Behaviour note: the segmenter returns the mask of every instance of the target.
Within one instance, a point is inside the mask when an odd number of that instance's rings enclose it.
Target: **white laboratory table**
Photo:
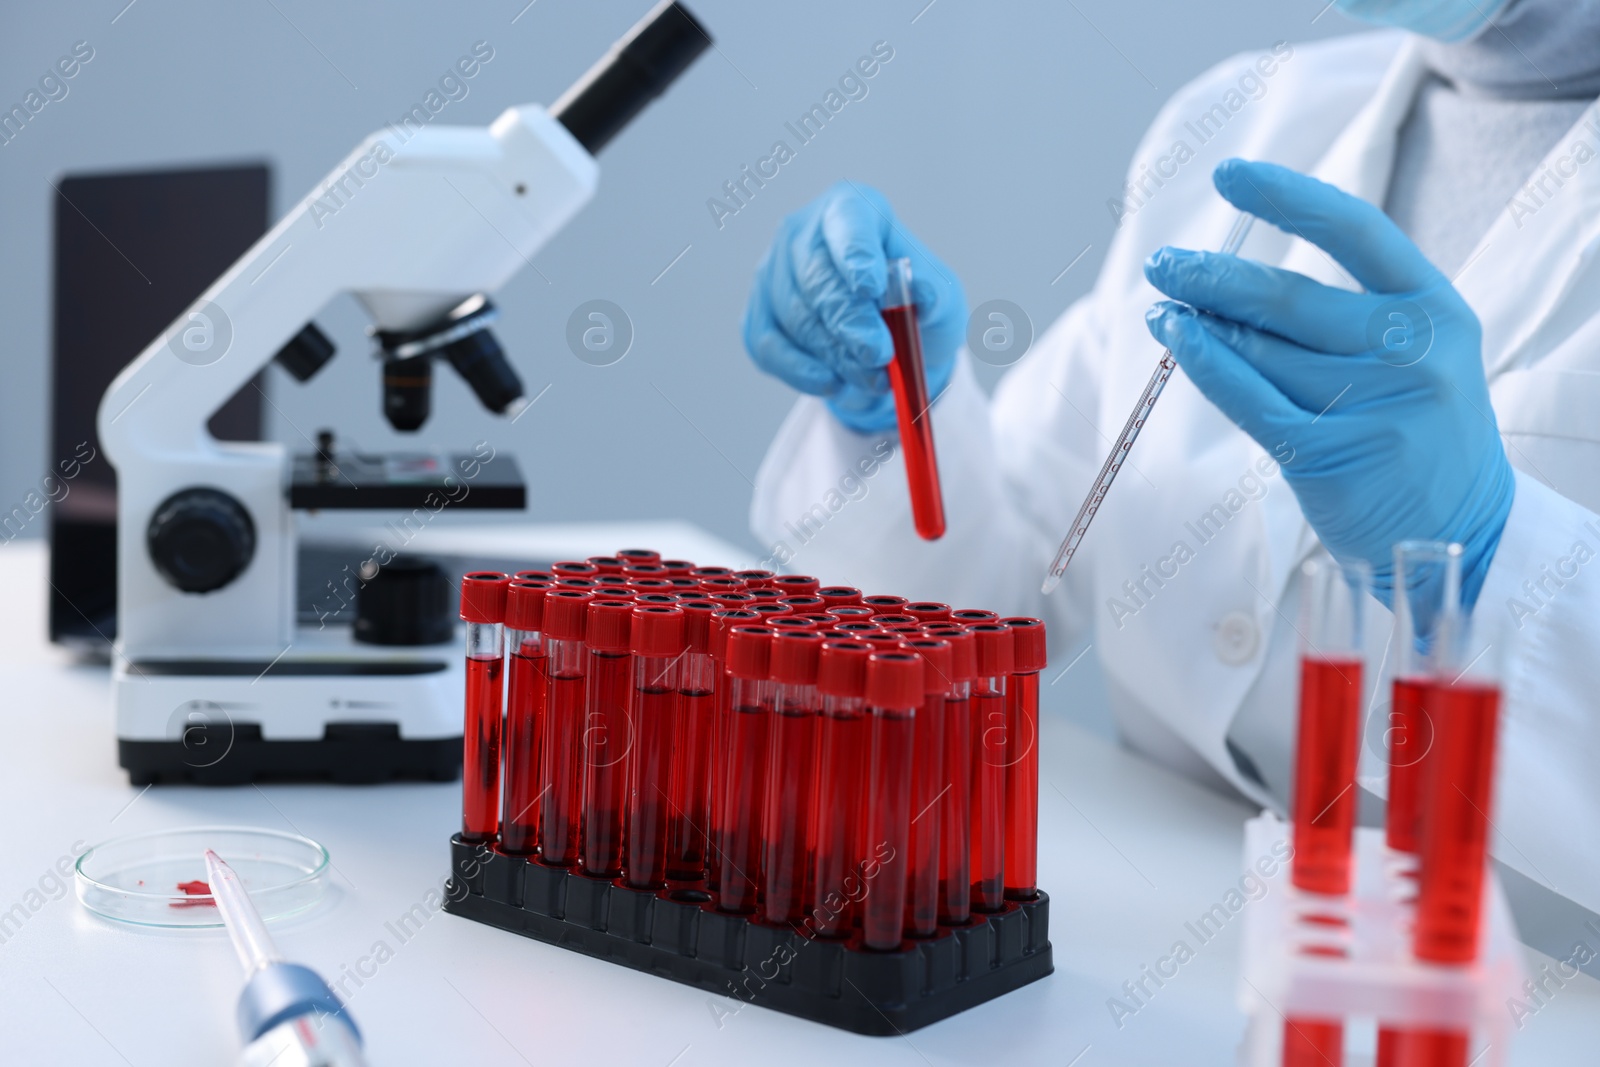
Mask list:
[[[735,1002],[437,912],[402,940],[395,920],[436,897],[447,870],[446,839],[459,823],[459,784],[132,789],[116,765],[107,670],[78,663],[43,640],[45,552],[38,542],[0,547],[0,687],[4,732],[0,747],[0,911],[39,905],[0,945],[0,1064],[212,1065],[230,1062],[238,1049],[232,1014],[241,976],[222,933],[141,930],[104,921],[84,912],[50,872],[76,843],[171,826],[233,822],[292,830],[326,843],[333,857],[336,891],[316,911],[277,926],[280,948],[346,988],[374,1065],[513,1065],[551,1062],[686,1067],[714,1064],[1052,1065],[1231,1064],[1244,1021],[1234,1003],[1241,918],[1200,946],[1185,927],[1239,883],[1241,824],[1252,812],[1128,754],[1070,722],[1074,674],[1044,689],[1040,883],[1051,893],[1055,974],[1006,997],[900,1038],[861,1037],[754,1007],[734,1012]],[[1519,1034],[1509,1062],[1544,1065],[1592,1062],[1600,1042],[1600,984],[1581,977],[1558,991]],[[1134,1015],[1115,1021],[1107,1002],[1181,938],[1197,951]],[[1547,961],[1530,953],[1530,971]]]

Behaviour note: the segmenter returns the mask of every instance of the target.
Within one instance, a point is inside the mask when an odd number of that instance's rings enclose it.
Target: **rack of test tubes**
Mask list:
[[[1247,912],[1239,1000],[1250,1019],[1240,1062],[1251,1067],[1338,1067],[1351,1061],[1383,1067],[1491,1067],[1504,1061],[1512,1020],[1503,1005],[1520,994],[1525,975],[1515,931],[1488,856],[1500,697],[1491,645],[1473,649],[1460,596],[1460,545],[1404,541],[1396,546],[1393,579],[1392,691],[1383,754],[1388,765],[1386,826],[1355,828],[1365,668],[1363,630],[1369,580],[1364,566],[1314,558],[1302,567],[1300,677],[1291,828],[1267,814],[1246,825],[1246,865],[1264,879],[1286,854],[1289,885],[1269,889]],[[1374,1056],[1353,1058],[1361,1026],[1373,1029]]]
[[[1047,664],[1042,622],[822,585],[815,577],[692,565],[641,549],[514,574],[472,573],[462,577],[462,615],[468,634],[462,831],[451,838],[453,880],[446,911],[753,1004],[864,1034],[903,1034],[1004,994],[1052,972],[1048,896],[1037,887],[1038,677]]]

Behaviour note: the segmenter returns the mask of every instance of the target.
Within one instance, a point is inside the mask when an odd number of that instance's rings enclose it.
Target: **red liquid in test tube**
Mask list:
[[[944,640],[952,646],[950,685],[945,695],[943,775],[948,787],[940,801],[939,895],[939,923],[948,926],[966,925],[970,921],[972,900],[972,839],[971,834],[973,769],[975,764],[974,713],[971,698],[972,684],[977,675],[976,642],[971,630],[956,626],[931,626],[927,632]]]
[[[775,691],[767,757],[761,916],[764,922],[774,925],[798,924],[803,920],[808,902],[807,883],[811,858],[811,831],[815,796],[819,698],[816,683],[821,636],[814,631],[778,631],[772,639],[769,668]]]
[[[865,850],[869,859],[863,874],[870,873],[861,907],[862,943],[869,949],[890,951],[898,949],[903,939],[909,864],[915,716],[924,694],[922,661],[915,655],[904,652],[873,652],[868,661],[866,698],[872,720],[872,742]]]
[[[728,773],[731,720],[732,680],[727,668],[727,646],[729,631],[739,625],[758,625],[762,618],[758,613],[740,608],[722,608],[713,613],[711,622],[710,648],[716,682],[713,697],[714,718],[709,770],[709,820],[706,871],[707,888],[715,895],[720,884],[722,866],[720,850],[724,841],[724,803]]]
[[[898,422],[902,452],[904,456],[914,525],[919,536],[927,540],[939,539],[945,532],[945,519],[932,428],[931,409],[911,280],[911,260],[903,258],[888,261],[888,285],[881,314],[893,340],[894,356],[888,368]]]
[[[863,825],[859,816],[865,809],[871,739],[871,719],[864,704],[866,673],[871,646],[861,641],[825,641],[818,657],[818,677],[821,711],[818,721],[817,785],[811,835],[814,851],[809,913],[818,937],[840,938],[849,934],[866,887],[863,878]]]
[[[596,599],[589,604],[586,639],[589,656],[586,681],[582,741],[582,866],[587,874],[613,878],[622,874],[624,854],[624,833],[629,776],[629,757],[636,740],[633,669],[630,646],[633,603],[626,599]]]
[[[1031,900],[1037,896],[1037,855],[1039,783],[1039,678],[1047,662],[1045,626],[1041,620],[1014,616],[1003,621],[1012,631],[1014,663],[1007,691],[1006,827],[1004,896],[1014,900]]]
[[[501,849],[509,853],[530,854],[538,848],[539,806],[544,788],[541,776],[540,754],[548,692],[542,625],[544,595],[553,583],[518,579],[511,582],[507,591],[506,626],[509,669],[504,740],[503,788],[504,800],[501,824]]]
[[[733,628],[728,634],[727,667],[732,680],[719,853],[720,871],[717,907],[724,912],[751,914],[757,910],[760,878],[762,816],[764,811],[770,724],[773,713],[773,685],[768,679],[772,635],[765,627],[743,626]]]
[[[694,881],[705,877],[711,828],[711,784],[715,753],[716,701],[718,667],[711,654],[711,634],[715,604],[708,601],[679,604],[684,614],[685,650],[678,679],[680,700],[669,791],[671,797],[668,878]]]
[[[548,697],[541,757],[543,787],[548,790],[541,801],[541,860],[548,864],[569,867],[579,863],[582,801],[581,752],[588,653],[584,645],[588,606],[594,595],[576,590],[553,589],[547,592],[544,613]]]
[[[1005,689],[1014,663],[1013,640],[1009,627],[994,623],[983,623],[972,627],[976,644],[977,674],[971,694],[974,752],[971,827],[972,909],[992,914],[1004,908],[1005,836],[1006,815],[1005,806],[1008,720]]]
[[[904,649],[919,656],[923,663],[924,695],[914,719],[912,788],[905,924],[906,937],[929,938],[937,933],[940,904],[940,852],[943,809],[941,802],[949,784],[943,765],[946,718],[946,696],[953,678],[953,651],[950,642],[934,637],[919,637],[905,642]]]
[[[466,626],[466,676],[464,722],[462,839],[469,841],[492,841],[497,837],[500,809],[500,752],[503,708],[503,624],[508,576],[497,572],[473,572],[462,577],[460,615]]]
[[[632,637],[635,696],[636,743],[626,762],[630,773],[625,880],[631,887],[652,889],[666,886],[670,819],[670,779],[680,713],[679,681],[685,646],[683,609],[671,606],[643,605],[633,608]]]
[[[1355,783],[1363,662],[1357,657],[1319,658],[1304,656],[1301,662],[1299,729],[1293,804],[1294,830],[1293,884],[1302,889],[1323,894],[1343,895],[1349,891],[1352,839],[1357,800]]]

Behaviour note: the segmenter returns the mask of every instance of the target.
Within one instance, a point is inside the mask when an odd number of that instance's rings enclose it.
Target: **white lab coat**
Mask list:
[[[1143,315],[1159,294],[1142,278],[1141,261],[1159,245],[1216,248],[1234,216],[1210,185],[1210,170],[1228,155],[1283,163],[1382,204],[1402,122],[1425,72],[1407,36],[1385,30],[1299,46],[1276,64],[1259,99],[1231,92],[1263,53],[1234,57],[1181,90],[1163,109],[1138,150],[1129,180],[1162,163],[1162,184],[1122,220],[1093,291],[1063,314],[986,399],[963,357],[933,415],[948,512],[948,534],[933,544],[914,536],[900,457],[880,462],[884,441],[845,430],[814,397],[799,400],[764,459],[752,505],[752,529],[782,567],[885,592],[1045,617],[1056,666],[1086,639],[1102,666],[1119,728],[1130,745],[1199,776],[1216,775],[1264,803],[1285,796],[1295,693],[1294,571],[1318,543],[1273,460],[1176,373],[1060,589],[1047,599],[1038,590],[1050,558],[1158,356]],[[1600,108],[1591,108],[1531,177],[1551,174],[1498,218],[1455,283],[1483,322],[1484,358],[1496,414],[1516,476],[1515,503],[1475,611],[1474,628],[1503,661],[1504,705],[1493,850],[1502,861],[1594,910],[1600,906],[1600,438]],[[1354,289],[1324,253],[1258,224],[1243,254]],[[1373,684],[1363,783],[1383,792],[1381,753],[1387,684]],[[1273,788],[1264,790],[1240,771],[1227,748],[1231,730]],[[1376,603],[1369,663],[1383,664],[1391,619]],[[1191,124],[1208,111],[1214,116],[1204,145]],[[1172,149],[1182,140],[1194,155],[1175,167]]]

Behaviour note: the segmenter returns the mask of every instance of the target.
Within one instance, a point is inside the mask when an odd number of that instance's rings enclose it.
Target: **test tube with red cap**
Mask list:
[[[950,621],[963,625],[973,625],[984,623],[1001,621],[997,612],[985,609],[968,609],[956,609],[950,613]]]
[[[917,655],[902,651],[872,652],[867,667],[866,699],[873,722],[866,844],[868,870],[875,861],[876,873],[862,902],[862,944],[870,950],[898,950],[904,935],[911,831],[915,716],[924,697],[923,662]]]
[[[630,600],[597,598],[589,604],[586,637],[588,660],[582,740],[583,764],[583,816],[581,864],[587,874],[617,878],[623,871],[625,818],[629,778],[629,756],[635,742],[634,691],[631,645],[631,627],[634,605]]]
[[[1004,909],[1005,827],[1005,793],[1007,746],[1006,688],[1014,663],[1013,638],[1009,627],[995,623],[982,623],[969,627],[974,635],[977,673],[971,692],[974,750],[971,824],[972,910],[991,914]]]
[[[1386,845],[1400,853],[1420,854],[1423,816],[1422,795],[1426,774],[1427,759],[1434,746],[1433,721],[1425,702],[1437,675],[1439,629],[1447,614],[1459,610],[1461,545],[1443,542],[1405,541],[1394,546],[1394,630],[1395,664],[1388,737],[1389,775],[1386,820]]]
[[[883,627],[902,625],[920,627],[923,623],[914,616],[902,611],[895,613],[881,613],[873,616],[873,621]]]
[[[1002,621],[1013,635],[1013,667],[1007,690],[1006,829],[1004,896],[1013,900],[1031,900],[1037,897],[1037,851],[1039,784],[1039,674],[1047,666],[1046,627],[1040,619],[1013,616]]]
[[[696,565],[691,561],[679,559],[661,559],[658,564],[665,570],[668,577],[687,577],[696,569]]]
[[[906,641],[903,648],[922,657],[924,694],[914,720],[913,767],[905,926],[906,937],[927,938],[937,934],[940,892],[941,800],[947,784],[943,764],[946,699],[953,677],[953,650],[950,643],[942,638],[920,636]]]
[[[557,578],[552,572],[545,570],[524,570],[516,572],[511,576],[513,580],[541,580],[549,582],[554,582]]]
[[[723,566],[696,566],[689,571],[689,576],[703,581],[711,579],[733,580],[734,569]]]
[[[864,813],[866,809],[872,721],[865,707],[866,671],[872,645],[857,641],[825,641],[818,654],[817,685],[819,696],[817,783],[812,828],[814,857],[809,912],[818,937],[837,938],[848,936],[860,901],[867,890],[863,877]]]
[[[540,844],[543,863],[569,867],[578,863],[581,849],[580,830],[582,806],[582,743],[587,664],[585,643],[588,607],[594,594],[579,590],[556,588],[546,592],[543,621],[549,690],[541,755],[543,789],[548,790],[541,801]]]
[[[594,578],[602,572],[596,564],[586,561],[559,561],[552,564],[550,569],[552,574],[558,578]]]
[[[733,576],[743,582],[747,589],[765,588],[770,586],[775,575],[773,571],[761,569],[746,569],[734,572]]]
[[[671,777],[681,711],[680,681],[686,643],[684,610],[678,606],[640,605],[632,608],[631,641],[634,676],[634,715],[637,739],[626,761],[630,775],[626,845],[625,881],[635,888],[655,889],[666,886],[671,824]]]
[[[639,548],[630,548],[617,551],[614,555],[624,562],[624,566],[645,563],[657,563],[661,558],[660,553],[654,550]]]
[[[497,835],[500,809],[500,773],[503,700],[504,622],[508,576],[498,572],[473,572],[462,576],[460,616],[466,626],[466,671],[463,768],[463,840],[476,842],[493,841]]]
[[[769,602],[776,603],[786,595],[783,591],[767,586],[752,586],[746,585],[746,593],[754,600],[762,602]]]
[[[819,697],[817,687],[818,659],[823,639],[813,630],[776,630],[772,639],[769,670],[775,689],[767,759],[761,916],[764,922],[774,925],[798,924],[803,920],[808,902],[807,887],[812,846],[810,833],[815,801]]]
[[[907,598],[899,596],[886,594],[874,594],[863,597],[861,603],[865,606],[873,609],[874,614],[902,614],[904,606],[908,603]]]
[[[1363,563],[1342,564],[1326,556],[1307,561],[1301,568],[1301,658],[1299,716],[1291,807],[1294,826],[1291,882],[1306,892],[1340,897],[1350,891],[1351,858],[1357,798],[1356,777],[1363,675],[1362,620],[1369,579]],[[1285,1067],[1343,1062],[1343,1021],[1335,1018],[1291,1016],[1284,1019],[1283,1060]]]
[[[913,292],[911,259],[898,257],[888,262],[888,282],[881,314],[893,342],[894,356],[888,368],[907,473],[913,521],[917,534],[925,540],[936,540],[945,533],[945,520],[932,426],[931,408]]]
[[[869,620],[876,614],[872,609],[858,603],[853,604],[832,604],[825,610],[841,621],[864,621]]]
[[[774,699],[773,686],[769,679],[772,633],[765,626],[738,626],[729,630],[726,655],[731,692],[721,827],[719,894],[716,902],[720,911],[749,915],[756,911],[760,886],[761,839],[767,780],[767,756]]]
[[[813,594],[800,594],[781,597],[777,602],[786,606],[794,613],[825,612],[827,605],[825,600]]]
[[[749,609],[768,619],[780,616],[785,616],[791,613],[787,606],[776,602],[756,600],[749,605]]]
[[[927,632],[951,644],[950,683],[945,695],[943,775],[948,787],[940,802],[941,810],[939,864],[939,923],[948,926],[962,926],[970,922],[972,902],[972,794],[976,756],[971,689],[977,674],[976,638],[969,629],[951,624],[930,625]]]
[[[708,848],[706,870],[707,888],[715,893],[720,885],[721,869],[720,852],[724,839],[724,804],[731,723],[732,680],[727,668],[727,645],[729,632],[738,625],[760,625],[762,618],[758,613],[740,608],[721,608],[713,612],[710,627],[710,650],[716,682],[714,697],[714,720],[711,757],[708,770],[710,778]]]
[[[711,653],[711,636],[716,606],[712,601],[679,601],[684,618],[684,652],[678,678],[680,698],[670,788],[671,804],[667,877],[679,880],[698,880],[705,876],[711,823],[711,779],[715,751],[717,667]]]
[[[950,621],[952,610],[947,604],[925,601],[908,603],[901,613],[912,617],[920,623],[943,621]]]
[[[716,595],[727,593],[740,592],[744,591],[744,583],[736,578],[730,577],[703,577],[699,579],[700,588],[710,594]]]
[[[813,630],[818,628],[815,622],[792,615],[783,615],[770,618],[767,623],[776,633],[795,632]]]
[[[591,556],[585,561],[595,566],[600,575],[620,575],[625,567],[625,563],[620,557],[610,556]]]
[[[770,587],[778,589],[786,596],[814,595],[821,585],[820,581],[812,576],[792,574],[785,574],[774,577],[770,583]]]
[[[514,579],[508,585],[505,623],[509,665],[503,751],[503,809],[501,823],[501,850],[515,854],[531,854],[538,848],[539,804],[544,788],[541,779],[540,753],[548,695],[545,648],[542,634],[544,596],[554,584],[547,580]]]
[[[846,606],[861,606],[862,594],[860,590],[854,587],[844,586],[828,586],[818,588],[815,593],[827,603],[829,612],[835,607]]]

